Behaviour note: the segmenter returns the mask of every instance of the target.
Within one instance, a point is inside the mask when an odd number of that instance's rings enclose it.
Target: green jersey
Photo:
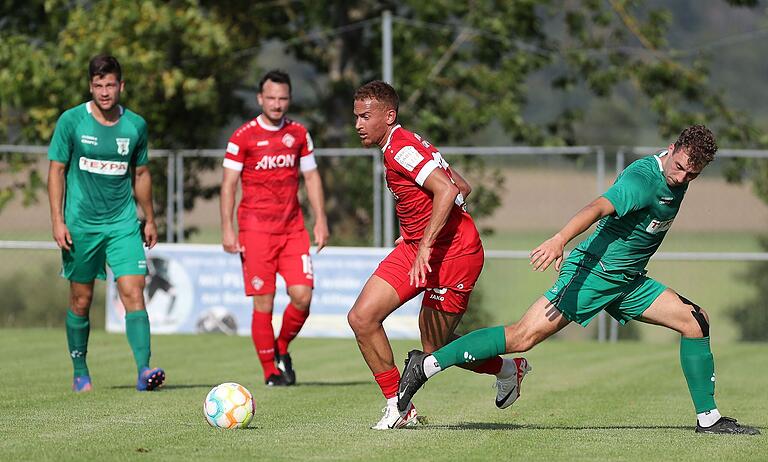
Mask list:
[[[664,151],[656,155],[644,157],[632,163],[620,174],[612,187],[602,195],[615,207],[615,213],[605,217],[599,222],[596,229],[587,239],[577,246],[576,250],[598,257],[603,270],[642,273],[651,257],[659,247],[677,214],[688,186],[669,187],[663,174],[661,158],[668,153]]]
[[[66,164],[66,191],[64,217],[67,227],[101,229],[133,224],[137,221],[136,207],[132,192],[131,167],[146,165],[148,161],[146,121],[138,114],[120,107],[121,117],[115,125],[105,127],[92,116],[91,101],[65,111],[58,120],[48,152],[48,159]]]

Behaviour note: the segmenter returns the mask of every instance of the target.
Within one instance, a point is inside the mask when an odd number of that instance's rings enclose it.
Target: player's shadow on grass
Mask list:
[[[212,389],[216,384],[171,384],[169,385],[163,385],[158,391],[168,390],[189,389],[194,389],[198,388],[203,389]],[[135,385],[118,385],[109,387],[112,389],[135,389]]]
[[[317,381],[308,381],[310,382],[299,381],[294,385],[300,387],[304,386],[311,387],[327,387],[356,386],[369,385],[373,382],[369,381],[343,381],[333,382],[329,381],[325,382]]]
[[[419,427],[413,427],[413,429],[434,429],[457,430],[660,430],[685,430],[690,431],[693,427],[684,425],[676,426],[652,425],[624,425],[602,426],[583,426],[529,425],[496,423],[472,422],[461,422],[456,424],[434,425],[427,425]]]

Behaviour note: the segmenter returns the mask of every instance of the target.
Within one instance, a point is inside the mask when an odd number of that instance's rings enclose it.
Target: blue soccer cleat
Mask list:
[[[87,376],[83,376],[75,377],[73,381],[72,390],[77,393],[89,392],[92,391],[92,386],[90,376],[86,375]]]
[[[165,379],[165,373],[163,369],[159,368],[142,368],[138,375],[138,378],[136,388],[139,391],[152,391],[162,386]]]

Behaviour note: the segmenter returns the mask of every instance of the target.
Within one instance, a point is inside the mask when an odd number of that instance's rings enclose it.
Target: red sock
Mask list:
[[[396,366],[392,368],[393,369],[383,372],[374,374],[374,378],[380,387],[383,394],[386,399],[392,398],[397,395],[399,382],[400,378],[400,374]]]
[[[476,373],[483,374],[495,375],[499,373],[503,365],[503,360],[500,356],[496,356],[485,360],[478,363],[471,363],[466,365],[468,370],[470,370]]]
[[[265,379],[274,374],[280,374],[274,363],[274,348],[275,340],[272,325],[272,313],[264,313],[254,310],[252,313],[252,323],[251,328],[252,338],[260,363],[261,361]]]
[[[287,353],[289,343],[296,337],[309,315],[309,309],[303,311],[298,309],[289,302],[283,314],[281,329],[277,341],[278,354],[283,355]]]

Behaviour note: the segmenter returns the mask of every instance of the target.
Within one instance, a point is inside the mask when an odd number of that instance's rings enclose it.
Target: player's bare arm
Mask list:
[[[307,171],[303,172],[307,194],[313,213],[315,223],[313,230],[314,240],[316,247],[316,252],[319,252],[328,243],[329,233],[326,215],[324,209],[324,195],[321,177],[317,169]]]
[[[534,271],[544,271],[549,267],[552,262],[555,262],[555,268],[558,272],[562,263],[564,250],[565,245],[577,236],[585,231],[596,222],[602,218],[615,212],[613,204],[605,198],[601,196],[583,208],[557,233],[534,249],[530,254],[530,263],[533,267]]]
[[[62,208],[65,189],[65,180],[66,164],[55,161],[50,161],[48,177],[48,190],[52,228],[52,235],[59,248],[69,250],[72,243],[72,238],[64,220]]]
[[[454,167],[450,167],[450,172],[455,184],[458,188],[464,200],[468,197],[472,190],[471,185],[459,173]]]
[[[134,193],[137,203],[141,207],[144,218],[144,237],[146,246],[151,249],[157,242],[158,238],[157,227],[156,225],[152,200],[151,175],[147,165],[143,165],[135,167]]]
[[[418,253],[409,274],[410,284],[417,287],[426,284],[426,274],[432,270],[429,264],[429,259],[433,244],[446,223],[452,207],[455,205],[455,198],[459,193],[459,189],[450,179],[442,169],[435,169],[429,175],[422,186],[433,194],[432,213],[419,245]]]
[[[239,253],[241,250],[234,228],[233,218],[237,185],[240,177],[240,172],[229,168],[223,168],[223,178],[220,193],[220,211],[222,238],[222,245],[225,251],[229,253]]]

